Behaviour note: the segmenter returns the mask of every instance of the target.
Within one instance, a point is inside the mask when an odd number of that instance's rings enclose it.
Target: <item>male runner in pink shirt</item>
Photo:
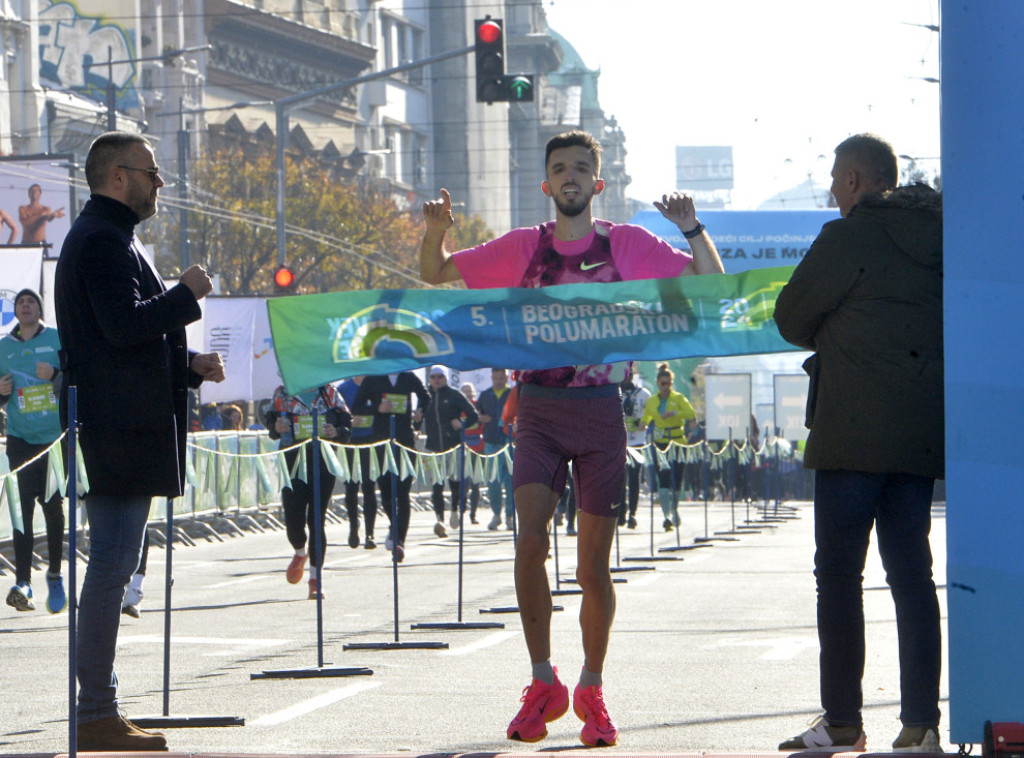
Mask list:
[[[603,701],[602,672],[616,603],[609,563],[618,511],[622,504],[626,433],[618,385],[631,369],[628,363],[520,371],[517,442],[513,470],[514,496],[519,523],[515,576],[518,604],[533,671],[532,684],[524,690],[521,709],[508,727],[507,738],[534,743],[547,735],[546,723],[561,717],[568,709],[568,692],[550,661],[550,628],[552,602],[546,569],[549,525],[566,482],[568,461],[573,461],[578,506],[577,579],[583,592],[580,617],[585,661],[573,698],[574,711],[584,723],[580,738],[587,746],[614,745],[619,735]],[[673,194],[653,204],[689,239],[693,257],[677,250],[640,227],[614,224],[592,218],[591,200],[605,188],[600,176],[600,143],[587,132],[573,131],[554,136],[546,145],[546,177],[541,190],[555,201],[556,220],[535,228],[515,230],[483,245],[449,254],[444,247],[446,232],[453,224],[451,197],[443,188],[441,199],[423,204],[426,227],[420,258],[421,279],[432,285],[463,279],[470,288],[537,287],[577,282],[604,282],[723,272],[721,261],[688,196]]]

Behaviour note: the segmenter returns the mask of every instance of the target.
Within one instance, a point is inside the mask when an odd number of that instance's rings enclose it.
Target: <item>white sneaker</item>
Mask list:
[[[937,755],[943,753],[936,728],[908,727],[904,726],[900,734],[893,743],[893,753],[920,753]]]
[[[134,618],[140,618],[140,614],[139,607],[144,597],[144,593],[142,589],[129,585],[126,590],[122,605],[122,613],[130,616]]]
[[[458,512],[453,510],[450,519],[450,526],[454,529],[458,528],[460,523],[459,516]]]
[[[494,531],[498,530],[501,524],[501,516],[496,514],[492,518],[487,527],[489,531]]]
[[[393,550],[394,546],[393,536],[391,530],[389,530],[386,537],[385,542],[385,549],[389,552]]]
[[[437,521],[434,526],[434,532],[437,537],[442,538],[447,537],[447,531],[442,521]]]
[[[511,531],[514,527],[513,526],[513,518],[511,517],[507,517],[506,520],[506,529]]]

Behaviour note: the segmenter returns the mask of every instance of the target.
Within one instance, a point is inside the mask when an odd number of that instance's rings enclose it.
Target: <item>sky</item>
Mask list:
[[[939,85],[924,78],[939,78],[939,34],[917,25],[939,25],[938,0],[774,0],[543,0],[549,26],[569,40],[589,68],[600,68],[599,99],[606,116],[614,116],[626,135],[626,169],[632,179],[627,195],[650,202],[675,188],[675,145],[732,145],[735,177],[731,208],[752,210],[776,193],[812,178],[828,188],[835,146],[849,135],[870,130],[891,141],[898,154],[916,157],[922,167],[937,169],[939,152]]]

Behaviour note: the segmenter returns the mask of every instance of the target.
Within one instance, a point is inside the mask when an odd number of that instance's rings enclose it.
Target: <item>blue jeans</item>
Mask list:
[[[488,482],[487,488],[489,503],[493,513],[497,516],[501,515],[502,492],[503,488],[505,495],[505,507],[506,517],[511,518],[515,510],[512,476],[505,458],[503,454],[497,458],[498,474],[495,480]],[[505,443],[497,443],[485,442],[484,454],[493,454],[505,447]]]
[[[905,726],[918,727],[936,726],[939,722],[939,685],[941,666],[940,614],[932,572],[932,556],[929,542],[931,501],[934,479],[906,474],[881,474],[836,470],[815,471],[815,574],[817,581],[817,618],[820,647],[820,682],[822,703],[827,721],[834,726],[862,726],[862,681],[865,659],[865,637],[862,587],[863,574],[872,526],[876,528],[879,552],[895,605],[901,678],[901,720]]]
[[[77,674],[79,685],[77,721],[83,723],[116,715],[118,711],[117,694],[117,678],[114,672],[114,660],[125,586],[139,565],[144,533],[150,510],[151,497],[122,497],[90,495],[84,499],[91,532],[89,558],[80,596],[77,635]]]

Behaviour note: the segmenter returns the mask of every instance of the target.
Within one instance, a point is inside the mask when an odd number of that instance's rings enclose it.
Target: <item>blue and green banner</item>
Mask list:
[[[623,282],[570,284],[543,288],[371,290],[275,298],[267,302],[275,351],[286,390],[292,393],[359,374],[386,374],[436,364],[463,370],[499,366],[517,369],[542,369],[567,365],[784,352],[798,349],[782,340],[772,318],[776,297],[795,267],[789,266],[729,274],[652,279]]]

